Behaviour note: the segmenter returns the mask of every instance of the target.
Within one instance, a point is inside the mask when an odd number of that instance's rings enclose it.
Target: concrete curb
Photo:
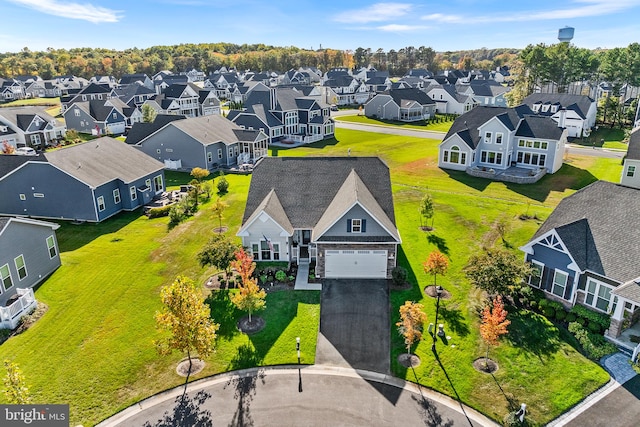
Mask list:
[[[608,383],[603,386],[599,389],[595,391],[571,409],[547,424],[547,427],[562,427],[577,417],[585,411],[592,405],[599,401],[618,388],[621,384],[611,378]]]
[[[419,394],[430,400],[434,401],[468,417],[472,421],[481,425],[494,427],[499,425],[481,413],[449,397],[436,392],[432,390],[387,374],[340,367],[316,365],[282,365],[284,366],[254,368],[224,373],[194,381],[188,384],[187,392],[196,392],[208,387],[235,379],[248,377],[262,374],[266,376],[275,375],[297,375],[297,369],[308,375],[325,375],[358,378],[376,382],[403,389],[415,394]],[[173,400],[182,394],[184,390],[184,385],[158,393],[145,399],[98,423],[95,427],[115,427],[130,418],[151,407]]]

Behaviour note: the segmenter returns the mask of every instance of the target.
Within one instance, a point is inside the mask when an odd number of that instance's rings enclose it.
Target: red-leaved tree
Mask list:
[[[499,338],[503,335],[508,333],[507,327],[511,322],[505,318],[507,318],[508,312],[504,309],[504,305],[501,296],[497,296],[493,301],[492,307],[488,305],[483,309],[482,316],[482,322],[480,326],[480,333],[487,346],[485,358],[485,369],[488,369],[488,355],[490,346],[497,346],[499,343]]]
[[[430,253],[426,260],[423,264],[424,272],[427,274],[432,274],[434,277],[434,286],[436,286],[437,275],[445,275],[448,269],[448,260],[444,254],[437,250]]]

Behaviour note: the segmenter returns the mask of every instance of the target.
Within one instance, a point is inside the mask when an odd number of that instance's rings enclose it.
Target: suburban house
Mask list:
[[[210,90],[200,89],[198,92],[199,116],[217,115],[221,115],[221,106],[220,101],[216,95],[215,90]]]
[[[123,75],[119,81],[119,86],[124,86],[134,84],[140,84],[154,91],[154,85],[153,81],[147,75],[143,73],[137,73],[135,74],[127,74]]]
[[[323,86],[330,88],[335,94],[335,99],[331,99],[329,100],[331,104],[342,105],[365,104],[369,99],[370,95],[369,89],[365,83],[358,80],[348,74],[338,74],[333,77],[329,78],[324,81]],[[332,76],[328,72],[327,75]]]
[[[569,307],[580,304],[600,313],[608,313],[611,317],[611,324],[606,335],[615,338],[640,319],[640,250],[640,231],[634,213],[640,209],[640,188],[634,188],[604,181],[597,181],[562,200],[530,240],[520,248],[525,254],[525,260],[535,268],[537,274],[529,278],[529,284],[544,291],[548,298],[561,302],[564,306]]]
[[[116,97],[117,96],[113,88],[112,88],[107,85],[101,85],[93,83],[83,87],[78,91],[69,91],[68,94],[61,97],[61,113],[63,113],[75,103],[78,102],[84,102],[94,100],[106,100],[112,97]]]
[[[461,94],[456,91],[456,86],[451,84],[437,84],[428,86],[425,90],[427,94],[436,104],[436,112],[442,114],[453,114],[460,115],[471,110],[473,108],[478,104],[472,95]]]
[[[626,155],[624,158],[624,165],[621,178],[621,185],[637,188],[640,188],[640,127],[637,127],[631,132]]]
[[[11,108],[0,108],[0,132],[11,135],[11,138],[2,138],[15,147],[28,146],[38,148],[42,148],[47,145],[52,144],[59,139],[64,138],[66,131],[66,127],[47,113],[44,107],[13,107]]]
[[[0,157],[0,214],[31,217],[96,222],[102,221],[122,211],[133,210],[148,203],[157,195],[164,191],[164,177],[163,164],[123,143],[110,137],[97,139],[35,156],[4,155]]]
[[[391,187],[389,169],[378,157],[337,157],[273,158],[269,157],[261,160],[254,168],[241,227],[237,234],[241,237],[243,246],[250,248],[255,261],[286,261],[300,264],[316,262],[315,275],[322,278],[390,278],[397,259],[397,246],[402,242],[396,226]]]
[[[137,107],[130,107],[118,98],[113,98],[106,100],[94,100],[86,102],[76,102],[63,113],[67,129],[74,129],[79,132],[96,135],[121,135],[125,133],[126,128],[134,123],[142,121],[142,114]]]
[[[177,83],[169,86],[160,94],[146,102],[154,101],[158,108],[151,104],[158,113],[167,114],[176,114],[188,117],[196,117],[200,114],[199,97],[199,88],[193,84],[183,83]]]
[[[509,92],[509,88],[501,85],[492,80],[473,80],[468,84],[455,85],[457,92],[464,95],[470,95],[478,105],[482,105],[503,107],[507,107],[507,102],[505,95]]]
[[[410,122],[428,119],[435,115],[436,103],[424,92],[415,88],[408,88],[404,89],[397,89],[377,94],[369,101],[365,104],[364,109],[365,116],[372,118]]]
[[[584,95],[575,95],[559,93],[535,93],[526,97],[522,103],[529,106],[536,114],[548,116],[555,120],[561,127],[565,127],[568,132],[568,137],[576,137],[589,136],[591,129],[595,126],[597,110],[597,105],[596,101],[589,97]]]
[[[7,101],[12,101],[22,99],[26,96],[25,87],[19,80],[15,79],[4,79],[0,78],[0,99]]]
[[[332,137],[334,133],[334,122],[330,115],[330,107],[316,97],[308,96],[294,88],[271,88],[267,91],[259,90],[252,90],[244,104],[245,112],[229,114],[231,120],[245,128],[264,129],[272,142],[281,139],[309,143]],[[253,127],[257,125],[265,125],[267,126]]]
[[[211,170],[221,167],[226,168],[247,163],[252,163],[268,155],[268,136],[260,130],[247,130],[219,115],[211,115],[194,118],[183,118],[171,121],[161,118],[159,127],[154,124],[142,123],[135,124],[126,139],[127,144],[134,147],[160,162],[164,163],[165,167],[171,169],[190,170],[196,167]]]
[[[456,119],[439,147],[438,166],[444,169],[463,170],[469,172],[488,169],[491,175],[498,175],[513,166],[531,170],[531,173],[555,173],[562,165],[565,145],[568,132],[551,118],[537,115],[524,105],[514,108],[479,106],[464,114]]]
[[[59,251],[55,231],[59,228],[58,224],[25,218],[7,217],[0,217],[0,329],[14,329],[18,325],[20,318],[36,308],[37,304],[34,295],[33,288],[42,282],[61,265]]]

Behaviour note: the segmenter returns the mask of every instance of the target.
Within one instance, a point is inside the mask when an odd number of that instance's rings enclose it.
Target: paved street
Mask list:
[[[181,399],[183,388],[178,388],[135,405],[98,425],[99,427],[172,426],[198,427],[211,426],[319,426],[450,426],[497,426],[492,421],[467,407],[464,412],[456,401],[410,384],[381,374],[313,367],[304,367],[300,369],[287,369],[250,370],[242,376],[224,375],[190,384],[186,399]]]

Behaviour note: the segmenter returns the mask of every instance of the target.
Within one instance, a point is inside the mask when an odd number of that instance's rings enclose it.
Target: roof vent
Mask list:
[[[82,168],[81,167],[81,163],[78,163],[77,168],[78,169]]]

